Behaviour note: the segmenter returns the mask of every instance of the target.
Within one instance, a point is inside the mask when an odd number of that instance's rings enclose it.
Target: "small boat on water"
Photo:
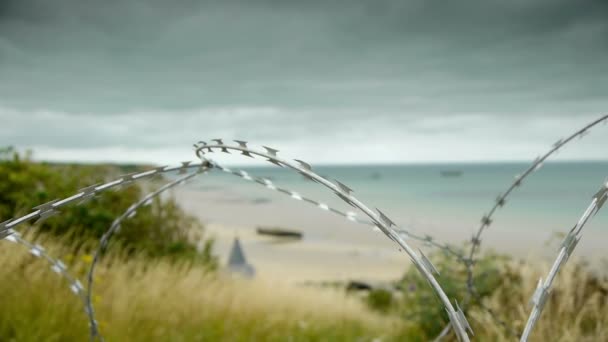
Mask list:
[[[442,177],[458,177],[462,176],[463,172],[460,170],[442,170],[441,169],[440,174]]]
[[[294,230],[290,230],[276,227],[257,227],[256,230],[258,235],[264,235],[283,238],[301,239],[303,236],[302,232]]]

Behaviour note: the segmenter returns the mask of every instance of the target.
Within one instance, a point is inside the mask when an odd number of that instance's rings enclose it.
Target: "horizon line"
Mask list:
[[[407,161],[385,162],[362,162],[314,163],[314,166],[325,167],[345,167],[368,166],[406,166],[429,165],[456,165],[495,164],[521,164],[532,163],[534,159],[523,159],[519,160],[487,160],[483,161],[479,160],[443,161]],[[111,165],[160,165],[165,163],[141,162],[98,161],[76,161],[38,160],[34,157],[33,161],[38,163],[59,164],[71,164],[94,165],[98,164]],[[587,163],[608,163],[608,159],[560,159],[556,160],[548,160],[543,163],[551,164],[564,164]],[[269,165],[246,164],[238,163],[230,163],[228,162],[221,165],[229,165],[233,167],[252,168],[271,168],[277,166]]]

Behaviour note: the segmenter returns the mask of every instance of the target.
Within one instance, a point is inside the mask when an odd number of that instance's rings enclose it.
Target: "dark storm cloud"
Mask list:
[[[333,136],[337,130],[384,132],[398,126],[408,133],[438,135],[461,129],[463,124],[478,125],[470,117],[540,117],[553,118],[596,115],[607,109],[608,81],[608,2],[601,0],[565,1],[534,0],[526,1],[361,1],[172,1],[0,0],[0,120],[11,123],[0,126],[1,143],[62,148],[87,135],[82,147],[125,146],[155,147],[161,143],[142,132],[169,131],[183,145],[181,126],[216,133],[279,141]],[[452,124],[428,121],[428,117],[455,117]]]
[[[531,102],[568,101],[605,96],[608,68],[608,4],[604,1],[503,1],[452,2],[432,1],[338,1],[334,2],[236,1],[197,2],[193,1],[26,1],[3,1],[0,21],[2,102],[19,107],[39,107],[70,111],[115,112],[150,107],[168,109],[196,108],[202,105],[274,105],[316,107],[404,106],[401,99],[411,94],[425,96],[425,104],[438,110],[458,104],[464,110],[483,110],[515,100]]]

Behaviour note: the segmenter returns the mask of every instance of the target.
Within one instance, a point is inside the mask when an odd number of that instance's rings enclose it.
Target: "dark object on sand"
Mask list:
[[[363,281],[352,280],[351,279],[346,286],[346,291],[350,292],[351,291],[371,291],[373,288],[373,286]]]
[[[246,278],[251,278],[255,275],[255,271],[254,267],[247,262],[246,258],[238,238],[235,238],[230,253],[228,261],[227,267],[230,272],[234,274],[238,274]]]
[[[442,177],[458,177],[462,176],[463,172],[464,171],[458,170],[441,170],[440,173]]]
[[[300,239],[304,236],[301,232],[293,230],[289,230],[281,228],[273,227],[258,227],[256,230],[259,235],[265,235],[284,238]]]

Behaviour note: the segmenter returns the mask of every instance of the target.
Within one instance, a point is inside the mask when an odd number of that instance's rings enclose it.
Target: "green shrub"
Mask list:
[[[369,292],[367,299],[367,303],[369,307],[380,312],[384,312],[384,313],[388,312],[391,308],[393,303],[393,296],[391,291],[384,289],[374,289]]]
[[[404,319],[413,323],[426,333],[428,338],[433,338],[443,329],[449,320],[441,303],[426,281],[419,274],[416,268],[411,266],[397,285],[402,291],[403,295],[397,306],[397,310]],[[467,274],[464,265],[455,258],[441,253],[436,253],[431,255],[432,262],[440,273],[438,280],[449,298],[462,303],[466,295]],[[482,298],[489,296],[500,286],[502,281],[507,275],[507,270],[505,266],[508,257],[489,253],[477,260],[473,280],[477,291]],[[479,303],[473,302],[464,309],[466,314],[469,309],[477,307]]]
[[[10,148],[0,149],[0,221],[25,214],[31,211],[34,206],[56,199],[68,197],[84,187],[112,180],[125,173],[146,169],[142,166],[92,165],[58,164],[38,163],[31,161],[29,153],[24,157]],[[112,246],[118,246],[128,253],[138,252],[151,257],[187,257],[211,265],[215,262],[211,254],[212,241],[208,240],[202,252],[198,252],[192,241],[192,235],[202,234],[203,228],[195,218],[185,214],[173,199],[162,200],[156,199],[152,204],[138,209],[137,215],[123,222],[120,233],[114,237]],[[106,191],[84,205],[69,205],[61,209],[60,215],[49,218],[36,227],[37,232],[72,237],[75,246],[85,246],[87,240],[98,240],[111,225],[113,221],[131,205],[143,197],[144,191],[140,183],[134,183],[117,191]]]

